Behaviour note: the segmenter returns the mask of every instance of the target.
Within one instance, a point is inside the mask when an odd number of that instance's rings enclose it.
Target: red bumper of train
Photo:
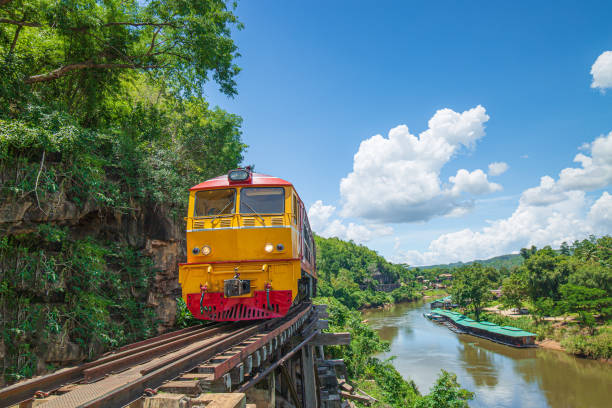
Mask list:
[[[187,294],[187,306],[194,317],[201,320],[229,321],[265,319],[283,317],[288,311],[291,305],[292,298],[292,294],[291,290],[278,290],[269,292],[269,305],[265,291],[255,291],[253,297],[243,298],[227,298],[220,292],[205,293],[203,297],[200,293]]]

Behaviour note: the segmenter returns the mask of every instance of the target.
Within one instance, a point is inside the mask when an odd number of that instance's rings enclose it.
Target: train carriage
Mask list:
[[[286,314],[292,305],[315,295],[316,285],[315,246],[304,205],[292,184],[279,178],[251,172],[249,168],[232,170],[226,175],[206,181],[191,188],[189,198],[187,222],[187,262],[179,265],[179,280],[182,290],[182,295],[190,312],[198,319],[221,321],[249,320],[282,317]]]

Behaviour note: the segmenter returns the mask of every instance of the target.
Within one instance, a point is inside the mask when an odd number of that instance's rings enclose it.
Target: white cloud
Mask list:
[[[574,161],[582,165],[579,167],[562,169],[557,181],[548,176],[542,177],[539,186],[526,190],[521,197],[521,201],[533,205],[547,205],[563,200],[567,198],[567,192],[576,190],[583,191],[590,191],[606,187],[612,183],[612,131],[606,136],[601,136],[591,143],[582,149],[590,150],[591,157],[581,153],[575,156]]]
[[[606,234],[612,232],[612,195],[605,191],[600,198],[596,201],[589,211],[588,218],[591,225],[593,225],[595,234]]]
[[[332,216],[336,209],[336,207],[331,205],[324,205],[322,200],[318,200],[313,204],[312,204],[308,211],[308,217],[310,224],[311,228],[316,232],[324,230],[328,225],[330,217]]]
[[[443,217],[450,218],[459,218],[465,215],[470,212],[470,211],[473,207],[473,203],[469,203],[471,204],[470,206],[458,207],[455,208]]]
[[[502,174],[507,171],[509,167],[507,163],[503,162],[494,162],[489,164],[488,168],[489,170],[488,174],[491,176],[498,176]]]
[[[490,258],[491,257],[515,251],[519,248],[534,245],[541,247],[546,245],[559,246],[563,241],[570,242],[576,239],[581,239],[598,230],[603,234],[612,232],[609,215],[612,210],[612,197],[606,191],[589,210],[584,191],[575,191],[568,193],[566,200],[547,206],[532,206],[522,203],[509,218],[494,221],[477,232],[469,228],[445,234],[432,241],[425,252],[413,251],[399,252],[400,257],[406,262],[413,265],[422,265]],[[607,226],[599,225],[606,216]]]
[[[428,129],[416,136],[411,134],[407,126],[401,125],[390,130],[387,138],[377,135],[363,141],[354,157],[353,171],[340,181],[340,190],[343,201],[341,215],[345,217],[361,217],[372,220],[387,222],[406,222],[427,220],[435,216],[450,214],[458,208],[469,208],[471,202],[459,199],[458,194],[464,192],[479,194],[499,190],[498,184],[486,182],[486,176],[480,169],[473,172],[461,170],[452,178],[455,182],[452,188],[448,188],[440,182],[440,169],[463,147],[473,147],[476,141],[485,135],[484,124],[490,119],[481,105],[461,113],[449,109],[438,110],[428,123]]]
[[[394,249],[397,250],[399,249],[401,245],[401,241],[400,238],[396,237],[394,239]]]
[[[336,237],[347,240],[352,240],[358,243],[363,243],[380,236],[391,235],[393,232],[393,227],[376,224],[363,225],[352,222],[347,223],[343,220],[337,218],[332,220],[336,207],[331,205],[325,205],[322,200],[318,200],[308,209],[308,216],[310,224],[313,230],[320,235],[327,238],[332,237]]]
[[[612,88],[612,51],[605,51],[597,58],[591,69],[591,74],[593,78],[591,88],[598,88],[602,90],[608,88]]]
[[[501,185],[489,182],[485,173],[481,169],[477,169],[472,172],[470,172],[464,169],[460,169],[455,176],[450,176],[449,181],[454,184],[451,191],[453,195],[458,195],[463,192],[467,192],[473,194],[480,194],[491,193],[502,189]]]
[[[612,196],[605,190],[592,205],[586,196],[586,192],[608,187],[612,182],[612,132],[606,136],[601,136],[588,146],[590,156],[578,154],[575,159],[582,167],[562,169],[557,180],[549,176],[542,177],[539,186],[525,190],[522,194],[517,208],[510,217],[489,222],[488,226],[476,231],[469,228],[441,235],[430,243],[426,252],[397,250],[396,258],[412,264],[418,265],[482,259],[515,251],[519,248],[534,245],[541,247],[545,245],[559,246],[563,241],[571,242],[576,239],[581,239],[590,234],[612,234]]]

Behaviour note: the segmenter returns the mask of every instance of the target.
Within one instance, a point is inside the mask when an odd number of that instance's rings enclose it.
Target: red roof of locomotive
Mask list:
[[[220,176],[203,182],[191,188],[190,191],[220,188],[226,187],[247,186],[292,186],[291,182],[275,177],[258,173],[251,173],[251,178],[245,182],[234,182],[230,183],[227,175]]]

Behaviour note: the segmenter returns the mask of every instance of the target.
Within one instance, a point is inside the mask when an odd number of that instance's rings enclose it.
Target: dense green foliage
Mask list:
[[[501,302],[507,308],[512,308],[519,309],[523,307],[523,302],[527,295],[527,284],[522,278],[520,274],[515,273],[503,280]]]
[[[455,374],[442,370],[441,374],[432,388],[430,394],[425,396],[416,403],[416,408],[466,408],[469,406],[467,401],[473,398],[473,393],[461,388],[458,382]]]
[[[564,245],[562,251],[555,251],[548,247],[538,250],[534,247],[520,252],[525,258],[525,263],[504,281],[504,288],[512,289],[507,294],[503,292],[506,298],[514,298],[516,303],[525,300],[530,301],[536,314],[542,316],[565,313],[576,313],[584,327],[593,327],[595,316],[604,321],[612,314],[612,238],[607,235],[598,239],[594,237],[568,245]]]
[[[171,214],[178,223],[186,208],[186,188],[237,166],[242,161],[241,118],[218,109],[211,109],[203,97],[203,85],[213,79],[226,95],[235,95],[236,48],[230,36],[232,27],[241,27],[231,10],[222,0],[187,1],[179,0],[155,1],[11,0],[0,2],[0,201],[2,208],[0,223],[0,332],[4,354],[1,371],[9,382],[42,371],[40,365],[47,350],[60,341],[76,343],[86,359],[110,348],[151,335],[156,327],[153,309],[146,301],[155,272],[148,257],[143,256],[143,232],[121,220],[147,219],[156,213]]]
[[[409,270],[406,265],[399,265],[390,263],[374,251],[362,245],[358,245],[351,241],[344,241],[337,238],[323,238],[315,235],[317,251],[318,291],[319,296],[325,296],[334,297],[348,307],[358,309],[417,299],[418,295],[413,277],[414,273]],[[399,287],[390,292],[377,290],[380,284],[399,284]]]
[[[0,269],[3,275],[0,290],[1,336],[5,347],[4,376],[10,381],[35,374],[37,359],[34,354],[34,345],[43,343],[47,346],[65,336],[82,349],[82,358],[90,358],[107,349],[153,335],[155,319],[153,310],[141,307],[146,301],[148,288],[153,272],[150,260],[127,245],[115,242],[97,242],[90,238],[70,239],[66,229],[42,224],[36,232],[3,237],[0,242]]]

